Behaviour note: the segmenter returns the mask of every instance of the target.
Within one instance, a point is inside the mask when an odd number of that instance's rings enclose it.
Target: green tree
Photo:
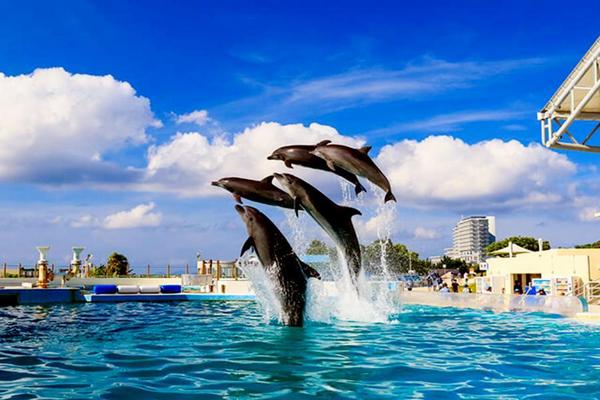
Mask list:
[[[505,239],[501,241],[493,243],[489,245],[485,248],[485,254],[490,255],[495,251],[505,247],[511,242],[526,249],[533,251],[539,251],[538,240],[532,237],[513,236]],[[549,241],[543,241],[543,250],[548,250],[551,248]]]
[[[323,242],[319,240],[314,239],[310,243],[306,251],[306,254],[313,255],[320,255],[329,254],[330,250],[328,246]]]
[[[398,243],[394,244],[390,239],[384,241],[377,240],[366,246],[362,246],[363,262],[368,272],[375,273],[379,271],[382,263],[382,253],[387,264],[389,272],[396,274],[407,273],[410,268],[420,274],[426,274],[428,270],[432,268],[431,263],[427,260],[420,260],[418,253],[409,250],[405,245]]]
[[[464,273],[469,271],[469,266],[464,260],[460,259],[454,259],[444,255],[441,260],[438,266],[442,266],[444,268],[454,270],[458,270],[460,274],[464,274]]]
[[[575,246],[575,248],[583,249],[590,248],[600,248],[600,240],[592,243],[591,243],[579,245]]]
[[[129,267],[129,263],[127,257],[119,253],[113,252],[108,258],[107,262],[105,266],[105,274],[109,276],[124,276],[129,275],[130,271]]]

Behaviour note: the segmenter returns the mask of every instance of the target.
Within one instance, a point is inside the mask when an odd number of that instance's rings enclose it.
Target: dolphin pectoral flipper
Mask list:
[[[241,256],[247,251],[252,248],[253,249],[255,248],[255,244],[253,239],[251,238],[253,237],[248,237],[248,238],[244,243],[241,249],[240,256]]]
[[[317,271],[309,265],[299,260],[301,266],[303,271],[307,278],[315,278],[320,280],[322,278],[321,277],[318,271]]]
[[[355,215],[362,215],[361,211],[360,211],[357,209],[350,207],[342,206],[340,207],[341,211],[345,213],[351,217]]]
[[[368,154],[372,147],[373,146],[364,146],[359,149],[358,150],[363,153],[366,154]]]
[[[293,165],[289,160],[285,160],[284,162],[285,166],[291,169],[293,169]]]
[[[297,217],[299,217],[299,213],[298,212],[301,208],[301,204],[299,198],[297,197],[295,198],[294,199],[294,210]]]
[[[332,171],[336,169],[336,167],[334,163],[330,160],[325,160],[326,162],[326,164],[331,171],[332,169]]]
[[[236,193],[233,193],[233,197],[236,202],[240,204],[244,204],[243,203],[242,199],[240,195]]]
[[[355,193],[357,196],[362,192],[366,192],[366,190],[362,184],[357,180],[356,184],[355,185]]]

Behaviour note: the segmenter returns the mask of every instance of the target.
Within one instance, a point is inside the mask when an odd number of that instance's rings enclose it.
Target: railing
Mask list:
[[[245,276],[242,270],[236,265],[235,261],[203,260],[198,268],[188,265],[173,265],[169,264],[161,266],[151,265],[130,267],[130,273],[125,275],[106,274],[93,265],[80,267],[80,276],[89,277],[129,277],[134,278],[145,277],[162,278],[177,277],[183,274],[210,274],[216,279],[244,279]],[[14,264],[2,263],[0,266],[0,278],[38,278],[38,265],[28,266],[21,264]],[[47,269],[57,276],[68,274],[71,268],[69,265],[65,266],[57,266],[50,264]]]
[[[2,263],[0,266],[0,278],[37,278],[39,273],[38,269],[36,265],[32,266],[27,266],[20,263],[18,264],[14,264]],[[55,266],[56,265],[52,264],[47,267],[49,271],[55,272]]]
[[[599,301],[600,301],[600,280],[595,280],[597,281],[591,281],[585,284],[584,287],[584,296],[588,302],[588,303],[593,304]]]

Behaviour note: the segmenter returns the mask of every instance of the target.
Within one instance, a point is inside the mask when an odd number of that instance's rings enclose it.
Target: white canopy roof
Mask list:
[[[492,254],[517,254],[526,253],[530,253],[533,251],[524,248],[514,243],[510,242],[507,246],[498,250],[492,252]]]
[[[600,36],[593,44],[547,103],[537,115],[542,125],[542,142],[548,147],[571,149],[596,152],[600,152],[600,147],[588,145],[588,141],[600,128],[600,122],[594,124],[592,129],[589,133],[578,140],[573,132],[568,132],[574,120],[600,121]],[[569,141],[564,143],[560,141],[564,134],[568,135]]]

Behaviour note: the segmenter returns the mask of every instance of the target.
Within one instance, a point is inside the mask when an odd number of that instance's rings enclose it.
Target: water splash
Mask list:
[[[374,266],[375,272],[367,276],[363,268],[355,284],[351,278],[348,266],[341,250],[337,248],[337,258],[327,265],[319,266],[324,280],[309,279],[306,296],[305,320],[327,323],[334,323],[338,321],[349,321],[369,323],[393,323],[401,311],[401,306],[399,293],[400,287],[389,270],[385,249],[382,247],[380,265]],[[374,200],[377,204],[376,213],[374,217],[377,225],[377,235],[383,245],[391,236],[396,216],[395,203],[384,204],[384,194],[372,184],[369,192],[374,194],[368,197],[361,193],[358,197],[354,193],[354,186],[343,180],[339,180],[343,196],[342,205],[363,209]],[[273,285],[255,256],[251,261],[240,266],[252,283],[259,305],[266,321],[281,321],[281,305],[273,289]],[[292,211],[286,211],[286,220],[291,232],[291,243],[296,253],[301,257],[306,251],[308,244],[307,236],[308,224],[305,215],[301,214],[299,219]]]
[[[384,279],[389,280],[393,279],[393,275],[389,267],[389,261],[386,256],[387,255],[386,246],[388,246],[391,238],[393,227],[396,221],[397,215],[396,202],[390,201],[384,203],[385,193],[378,188],[374,184],[370,183],[370,189],[374,194],[375,200],[377,205],[376,212],[374,219],[376,223],[376,230],[380,248],[380,273]]]
[[[251,283],[251,290],[255,293],[259,307],[262,313],[265,322],[268,323],[274,321],[281,323],[283,321],[282,306],[278,297],[275,293],[273,281],[268,276],[264,268],[254,254],[247,252],[240,257],[237,262],[237,266],[242,270]]]
[[[338,267],[332,268],[339,273],[330,281],[310,279],[307,294],[307,302],[305,314],[305,319],[315,321],[327,323],[334,323],[338,321],[349,321],[373,323],[388,323],[394,321],[394,317],[401,311],[401,305],[399,299],[397,282],[367,279],[363,269],[357,280],[357,285],[355,286],[350,276],[348,268],[340,251],[338,249]]]
[[[306,220],[304,213],[300,212],[298,216],[296,216],[295,212],[291,210],[285,210],[286,222],[290,230],[291,234],[290,241],[295,253],[300,257],[306,254],[307,249],[309,244],[305,233],[307,229]]]

